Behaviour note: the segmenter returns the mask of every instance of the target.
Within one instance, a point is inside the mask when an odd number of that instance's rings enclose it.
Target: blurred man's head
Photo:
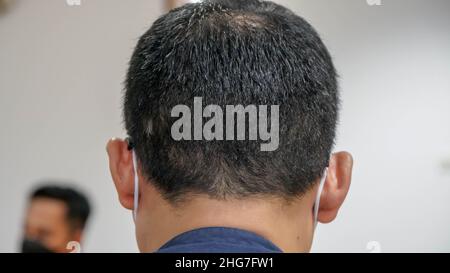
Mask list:
[[[44,186],[36,189],[31,193],[24,225],[24,240],[22,248],[22,252],[37,252],[41,251],[58,252],[68,252],[67,244],[72,241],[80,242],[82,237],[85,226],[90,213],[90,206],[86,197],[81,193],[71,188],[55,186]]]
[[[309,250],[312,236],[312,209],[317,183],[328,166],[329,170],[319,213],[319,221],[328,222],[334,219],[349,187],[352,161],[349,153],[339,153],[331,156],[338,118],[339,98],[336,72],[329,54],[316,31],[303,19],[284,7],[273,3],[253,0],[237,1],[228,0],[189,4],[174,10],[159,18],[141,38],[131,59],[127,77],[124,107],[125,125],[137,157],[139,178],[141,187],[138,217],[136,221],[139,246],[144,251],[153,250],[175,234],[187,229],[214,225],[238,227],[251,230],[269,237],[276,232],[287,238],[270,238],[286,251]],[[246,131],[244,140],[238,140],[235,125],[218,128],[228,118],[221,111],[196,113],[194,102],[195,97],[202,99],[203,107],[214,105],[226,110],[228,105],[257,106],[279,106],[279,143],[274,151],[261,151],[261,145],[267,141],[261,134],[255,141]],[[133,208],[133,174],[132,154],[123,140],[115,139],[108,144],[111,171],[122,205],[129,209]],[[173,139],[174,122],[173,109],[178,105],[184,105],[193,112],[181,130],[186,138]],[[246,114],[247,128],[265,125]],[[196,128],[195,120],[199,115],[204,127]],[[215,126],[209,131],[205,124],[213,118]],[[214,132],[215,139],[205,139],[205,132]],[[200,130],[200,140],[193,139]],[[232,138],[226,137],[231,129]],[[272,113],[268,110],[268,120]]]

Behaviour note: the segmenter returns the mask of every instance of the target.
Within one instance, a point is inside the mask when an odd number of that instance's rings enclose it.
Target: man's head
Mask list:
[[[131,139],[137,157],[140,176],[152,190],[146,191],[178,212],[201,199],[222,204],[262,201],[275,200],[284,207],[299,203],[309,207],[307,195],[313,191],[325,168],[329,167],[328,183],[324,190],[330,202],[323,201],[323,207],[328,206],[326,218],[323,209],[318,220],[325,222],[333,219],[344,199],[350,182],[351,156],[345,152],[331,157],[338,117],[339,99],[337,77],[330,55],[315,30],[304,20],[289,10],[275,3],[253,0],[223,0],[189,4],[174,10],[159,18],[140,39],[131,59],[127,77],[124,104],[125,127]],[[204,105],[214,105],[226,109],[227,105],[279,106],[279,143],[276,150],[267,152],[260,149],[262,138],[255,140],[246,139],[181,140],[175,140],[170,133],[175,122],[172,111],[178,105],[186,105],[194,109],[193,100],[201,97]],[[132,209],[133,177],[131,154],[124,141],[115,139],[108,144],[111,170],[122,204]],[[247,114],[247,128],[262,125]],[[199,116],[205,125],[212,115]],[[183,130],[196,131],[193,125]],[[218,119],[226,121],[226,113]],[[223,131],[237,129],[224,127]]]
[[[90,206],[88,200],[82,193],[70,188],[55,186],[44,186],[36,189],[31,193],[28,208],[25,218],[23,250],[25,252],[42,251],[47,250],[53,252],[68,252],[67,245],[70,241],[81,242],[83,231],[90,213]]]

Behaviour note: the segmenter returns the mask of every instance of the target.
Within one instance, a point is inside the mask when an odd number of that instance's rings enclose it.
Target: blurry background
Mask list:
[[[331,52],[341,77],[342,107],[336,150],[351,150],[355,159],[353,182],[349,196],[337,220],[331,224],[318,226],[313,252],[370,252],[366,245],[375,240],[384,252],[450,252],[450,0],[381,0],[381,5],[368,5],[372,0],[278,0],[309,21],[318,31]],[[79,5],[68,5],[65,0],[9,0],[10,4],[0,8],[0,252],[17,252],[22,228],[22,219],[29,190],[39,181],[47,179],[71,181],[90,195],[94,210],[82,250],[89,252],[137,252],[131,213],[120,207],[110,177],[105,149],[106,140],[113,136],[125,137],[121,121],[121,99],[127,63],[138,38],[173,1],[155,0],[81,0]]]

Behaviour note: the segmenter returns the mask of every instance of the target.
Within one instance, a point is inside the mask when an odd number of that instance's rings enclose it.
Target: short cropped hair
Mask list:
[[[285,7],[269,1],[245,0],[219,0],[188,4],[175,9],[160,17],[140,39],[131,58],[125,84],[124,107],[124,123],[146,178],[154,184],[168,200],[176,202],[189,194],[205,194],[215,199],[272,196],[287,198],[300,196],[313,186],[328,164],[335,137],[339,106],[337,74],[328,51],[318,34],[309,23]],[[275,151],[265,152],[260,150],[260,141],[200,141],[174,140],[170,133],[174,119],[171,115],[171,109],[176,105],[193,105],[194,97],[201,97],[204,103],[218,105],[279,105],[279,147]]]

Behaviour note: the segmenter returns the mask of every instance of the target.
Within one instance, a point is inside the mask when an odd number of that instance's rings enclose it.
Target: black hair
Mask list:
[[[75,229],[84,229],[89,216],[91,212],[91,208],[89,202],[87,198],[84,194],[79,191],[72,188],[53,185],[45,185],[37,188],[31,193],[30,198],[32,200],[38,198],[47,198],[56,200],[61,201],[66,205],[67,209],[66,217],[70,226]]]
[[[312,26],[287,8],[269,1],[245,0],[219,0],[187,4],[160,17],[140,39],[131,58],[125,85],[124,108],[124,122],[145,175],[162,193],[170,201],[181,200],[187,193],[206,194],[213,198],[241,198],[267,195],[288,198],[299,196],[310,188],[318,179],[327,165],[335,137],[339,103],[337,75],[329,52]],[[170,112],[174,106],[182,104],[192,106],[194,97],[202,97],[204,104],[225,105],[279,105],[279,148],[271,152],[260,152],[260,141],[175,141],[171,136],[171,126],[174,122]]]

